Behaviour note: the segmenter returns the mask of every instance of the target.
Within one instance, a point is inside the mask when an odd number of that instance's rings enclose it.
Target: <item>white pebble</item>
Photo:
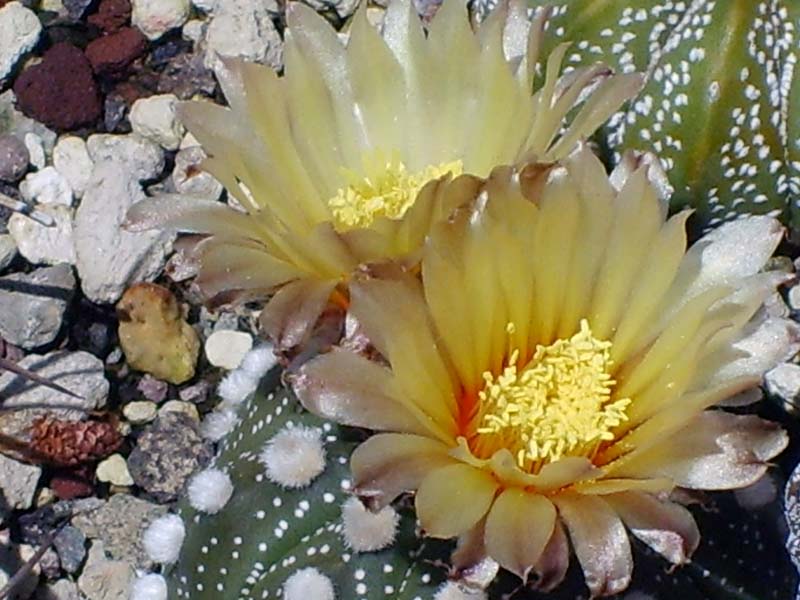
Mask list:
[[[53,164],[55,168],[69,183],[76,198],[81,198],[90,180],[94,164],[89,154],[86,142],[77,136],[64,136],[59,139],[53,151]]]
[[[174,94],[160,94],[136,100],[131,108],[129,119],[134,132],[158,144],[168,150],[176,150],[179,146],[185,131],[183,126],[177,118],[175,109],[178,99]]]
[[[488,597],[485,591],[471,588],[453,581],[449,581],[442,585],[435,595],[433,600],[487,600]]]
[[[247,353],[241,363],[240,368],[254,378],[259,379],[265,376],[277,363],[277,358],[274,353],[272,345],[263,344],[253,349]]]
[[[39,204],[71,206],[73,201],[72,190],[68,181],[52,165],[38,171],[28,174],[20,184],[19,190],[25,200]]]
[[[326,576],[313,567],[309,567],[297,571],[290,576],[285,582],[283,588],[283,600],[334,600],[335,594],[332,581]]]
[[[188,485],[189,502],[195,509],[210,514],[214,514],[222,510],[232,496],[233,486],[230,477],[221,470],[214,468],[208,468],[198,473],[192,477]]]
[[[371,552],[380,550],[392,544],[396,536],[399,516],[392,506],[387,506],[378,512],[370,512],[357,497],[351,497],[344,504],[342,508],[343,535],[346,545],[357,552]]]
[[[19,2],[13,1],[0,8],[0,80],[5,79],[9,74],[22,56],[36,45],[42,30],[41,22],[35,13],[24,6]]]
[[[133,25],[142,31],[145,36],[151,40],[157,39],[172,29],[180,27],[187,21],[190,13],[190,0],[132,0],[132,13],[131,20]]]
[[[24,139],[24,143],[29,153],[29,163],[38,169],[43,169],[46,164],[46,156],[43,139],[35,133],[31,132],[25,134]]]
[[[142,541],[143,548],[150,559],[159,563],[175,563],[178,559],[185,536],[185,526],[182,519],[178,515],[172,514],[167,514],[153,521],[143,534]]]
[[[233,430],[238,420],[236,413],[231,408],[218,409],[207,414],[201,423],[200,430],[204,438],[213,441],[219,441]]]
[[[99,481],[105,482],[119,486],[130,486],[135,483],[128,469],[125,459],[120,454],[116,453],[101,461],[97,466],[96,471],[96,476]]]
[[[218,395],[226,402],[233,405],[237,405],[247,399],[250,395],[256,391],[258,384],[258,380],[243,370],[237,369],[227,374],[218,385]]]
[[[153,573],[149,573],[135,579],[131,591],[130,600],[167,600],[168,596],[168,589],[166,581],[162,575]]]
[[[301,426],[290,428],[285,428],[271,439],[264,447],[259,457],[260,462],[265,466],[267,475],[271,481],[288,488],[300,488],[308,485],[325,469],[325,450],[321,439],[321,432],[317,429]]]
[[[205,353],[209,363],[214,366],[224,368],[230,370],[236,369],[250,350],[253,344],[252,336],[245,332],[229,330],[220,330],[211,334],[207,339],[204,346]]]

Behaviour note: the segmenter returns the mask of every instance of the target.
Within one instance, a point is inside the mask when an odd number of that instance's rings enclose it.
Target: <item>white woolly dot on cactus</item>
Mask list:
[[[324,471],[326,454],[319,429],[302,426],[296,427],[287,427],[282,430],[266,443],[259,457],[260,462],[265,466],[267,477],[273,482],[287,488],[301,488],[308,485]]]
[[[238,420],[238,417],[233,409],[229,407],[222,407],[207,414],[201,423],[200,430],[204,438],[213,441],[219,441],[233,430]]]
[[[185,536],[185,526],[183,520],[176,514],[167,514],[153,521],[144,532],[142,539],[143,548],[150,559],[161,564],[177,562]]]
[[[163,576],[159,574],[149,573],[135,579],[131,589],[130,600],[167,600],[168,596],[168,589],[167,584]]]
[[[332,580],[313,567],[308,567],[297,571],[287,578],[283,587],[283,600],[333,600],[336,598]]]
[[[271,345],[261,345],[249,351],[244,357],[239,367],[240,370],[248,374],[255,379],[260,379],[266,375],[277,363],[277,358],[274,353]]]
[[[226,504],[233,494],[233,485],[228,475],[219,469],[213,468],[208,468],[194,475],[189,482],[187,490],[190,504],[197,510],[211,514],[219,512]]]
[[[440,587],[434,597],[434,600],[487,600],[488,597],[485,591],[468,587],[455,581],[448,581]]]
[[[218,393],[223,401],[234,406],[240,404],[256,391],[258,385],[259,379],[253,376],[248,372],[241,369],[237,369],[227,374],[221,381],[218,386]]]
[[[392,506],[387,506],[377,512],[370,512],[357,497],[351,497],[342,506],[343,538],[348,547],[357,552],[371,552],[381,550],[392,544],[396,536],[397,527],[399,520],[399,516]]]

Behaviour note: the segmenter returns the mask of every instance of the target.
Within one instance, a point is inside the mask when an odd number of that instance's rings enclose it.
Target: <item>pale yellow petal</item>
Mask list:
[[[374,435],[355,449],[351,457],[350,464],[354,479],[354,487],[357,494],[368,499],[373,507],[380,508],[390,503],[401,493],[416,490],[421,482],[430,472],[455,462],[447,453],[447,446],[428,437],[408,434],[387,433]]]
[[[492,504],[498,484],[489,472],[463,464],[455,464],[436,469],[427,475],[420,485],[415,498],[417,516],[426,535],[439,538],[450,538],[458,536],[467,531],[483,518]]]
[[[553,532],[556,516],[556,510],[552,503],[543,496],[527,492],[518,488],[511,488],[502,492],[493,504],[486,521],[485,534],[485,541],[488,554],[504,567],[525,581],[531,570],[539,560]]]

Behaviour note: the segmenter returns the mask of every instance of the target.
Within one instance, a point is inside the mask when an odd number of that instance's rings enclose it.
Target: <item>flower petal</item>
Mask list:
[[[541,556],[533,570],[537,576],[537,580],[533,585],[534,589],[544,592],[549,592],[559,585],[566,575],[569,565],[569,543],[561,521],[557,519],[554,524],[553,532]]]
[[[692,489],[718,490],[739,488],[752,484],[764,474],[768,467],[767,462],[782,451],[788,443],[787,433],[778,425],[751,415],[735,415],[719,410],[708,410],[697,416],[683,429],[645,450],[633,453],[610,465],[607,472],[615,477],[645,478],[650,477],[666,477],[672,479],[676,485]]]
[[[423,529],[427,535],[439,538],[452,538],[464,533],[477,523],[488,511],[493,501],[498,484],[489,472],[463,464],[454,464],[437,469],[427,475],[420,485],[415,498],[416,511]]]
[[[552,497],[567,528],[574,550],[583,570],[587,586],[593,596],[613,595],[626,589],[630,583],[633,565],[629,540],[621,520],[603,499],[595,496],[587,496],[566,492]]]
[[[411,434],[386,433],[374,435],[356,448],[351,457],[351,469],[356,493],[366,499],[374,509],[379,509],[387,505],[403,492],[416,490],[423,479],[433,470],[456,462],[447,455],[448,448],[443,444],[430,438]]]
[[[431,420],[417,410],[417,415],[391,395],[391,371],[375,362],[349,351],[338,348],[334,349],[304,364],[297,375],[292,376],[293,389],[304,407],[313,413],[345,425],[398,432],[423,434],[431,434],[430,430],[425,424]]]
[[[274,342],[278,350],[293,348],[303,342],[310,333],[323,311],[336,284],[335,281],[304,279],[289,283],[281,288],[264,308],[259,319],[261,328]]]
[[[604,498],[617,513],[632,533],[661,555],[674,564],[686,563],[699,544],[700,536],[695,520],[687,509],[673,502],[660,500],[649,494],[638,492],[630,492],[609,495]]]
[[[556,516],[556,510],[552,503],[543,496],[527,492],[519,488],[509,488],[502,493],[493,504],[486,521],[485,540],[488,554],[504,568],[514,573],[524,581],[541,556],[552,535]]]
[[[373,280],[353,283],[350,287],[352,301],[350,309],[374,345],[390,362],[395,375],[396,395],[403,395],[420,406],[424,411],[437,421],[437,425],[455,433],[455,419],[457,407],[450,373],[439,352],[417,283],[409,278],[401,281],[389,281]]]

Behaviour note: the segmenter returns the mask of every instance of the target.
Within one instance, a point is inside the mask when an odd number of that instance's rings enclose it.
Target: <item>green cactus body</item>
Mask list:
[[[623,72],[640,71],[648,75],[644,90],[605,129],[607,144],[617,154],[624,149],[651,150],[660,155],[674,189],[672,209],[695,208],[694,227],[710,227],[744,214],[772,214],[797,227],[800,223],[798,196],[800,192],[800,98],[795,71],[800,45],[800,3],[789,0],[666,0],[633,3],[628,0],[570,0],[551,3],[533,0],[531,5],[555,4],[549,26],[551,47],[568,40],[571,44],[566,63],[574,66],[603,61]]]
[[[288,577],[302,569],[312,566],[332,580],[338,598],[396,598],[402,600],[430,597],[446,573],[431,565],[426,555],[438,544],[420,539],[415,530],[415,521],[410,510],[402,511],[395,544],[379,552],[357,553],[347,547],[342,537],[341,506],[349,497],[349,457],[358,440],[357,432],[342,429],[305,412],[290,392],[278,387],[278,374],[273,372],[264,381],[259,392],[242,406],[238,425],[223,441],[215,465],[230,475],[234,488],[233,496],[219,513],[210,515],[195,511],[186,499],[181,502],[180,513],[188,528],[179,563],[170,572],[170,598],[277,598]],[[269,480],[258,457],[265,443],[287,426],[304,426],[321,428],[327,456],[325,471],[306,488],[288,490]]]

